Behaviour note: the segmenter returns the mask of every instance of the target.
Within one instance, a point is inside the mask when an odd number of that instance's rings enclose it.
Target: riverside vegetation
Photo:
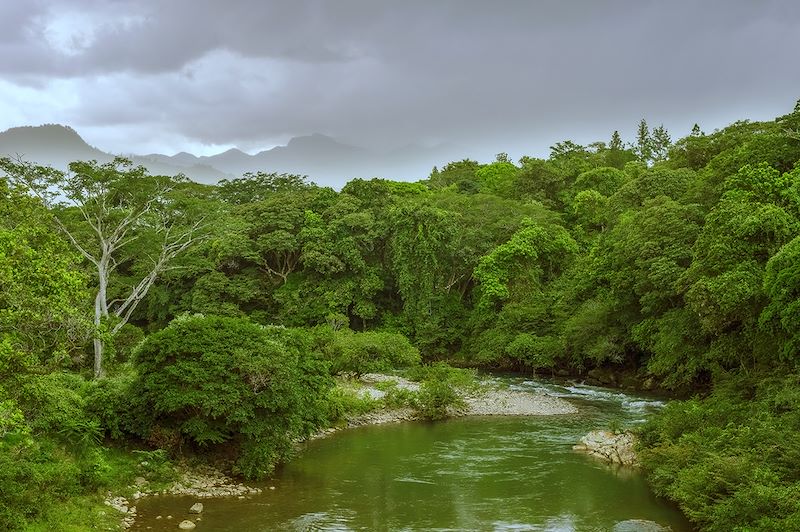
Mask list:
[[[364,398],[350,392],[341,377],[408,367],[424,381],[414,400],[387,390],[388,400],[416,406],[425,417],[439,418],[459,399],[464,373],[444,365],[579,375],[597,369],[688,398],[672,402],[640,430],[642,466],[656,493],[671,498],[702,531],[800,529],[800,236],[800,102],[793,112],[768,122],[740,122],[706,135],[698,127],[674,144],[665,130],[641,124],[636,142],[626,145],[615,131],[610,141],[582,146],[568,140],[554,145],[547,159],[524,157],[516,164],[503,153],[488,165],[466,160],[449,163],[419,183],[353,179],[340,192],[315,186],[300,176],[257,173],[211,186],[151,175],[121,159],[109,164],[76,162],[68,174],[20,161],[0,160],[0,528],[40,530],[119,526],[118,517],[101,509],[105,492],[125,490],[139,476],[156,486],[176,478],[171,462],[180,458],[223,463],[245,478],[263,478],[292,453],[292,442],[372,408]]]

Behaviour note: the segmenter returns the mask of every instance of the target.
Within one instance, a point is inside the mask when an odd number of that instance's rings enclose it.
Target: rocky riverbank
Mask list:
[[[161,496],[165,495],[188,496],[200,499],[222,497],[236,497],[242,499],[249,495],[261,493],[262,489],[245,485],[226,475],[220,471],[210,466],[201,466],[195,467],[181,466],[179,477],[173,484],[161,489],[154,488],[144,477],[137,477],[134,482],[129,488],[134,491],[130,497],[116,496],[110,493],[106,495],[105,504],[122,514],[122,527],[127,529],[133,526],[137,513],[136,503],[143,498],[150,496]],[[190,510],[191,513],[202,513],[202,504],[198,503],[191,508],[200,508],[200,511]],[[164,519],[171,520],[174,516],[168,515]]]
[[[589,433],[581,439],[579,443],[572,448],[575,450],[585,452],[606,462],[626,466],[638,466],[638,460],[635,451],[636,440],[634,434],[627,432],[618,433],[602,430],[596,430]]]
[[[137,478],[135,484],[130,487],[134,494],[128,498],[109,494],[105,503],[123,514],[123,528],[129,528],[134,524],[136,513],[135,502],[147,496],[176,495],[190,496],[200,499],[218,497],[232,497],[245,498],[250,495],[261,493],[261,489],[240,483],[216,469],[208,466],[188,468],[184,465],[178,481],[163,489],[153,489],[144,478]],[[450,409],[450,416],[542,416],[575,414],[579,409],[564,399],[552,396],[504,389],[490,385],[482,385],[464,395],[464,407]],[[343,429],[364,426],[418,420],[417,412],[411,407],[396,408],[382,408],[351,418],[342,426],[323,429],[306,440],[321,438]],[[386,392],[380,388],[382,383],[392,382],[395,388],[416,393],[420,390],[420,384],[401,377],[379,374],[365,374],[358,381],[356,391],[364,397],[377,401],[385,397]],[[173,516],[164,516],[165,520]]]
[[[450,408],[449,413],[450,417],[473,416],[539,416],[575,414],[579,411],[573,404],[564,399],[548,395],[503,389],[489,384],[478,386],[478,391],[470,391],[464,395],[464,406],[460,408]],[[356,416],[348,420],[344,426],[325,429],[307,439],[312,440],[327,436],[342,429],[356,427],[419,420],[417,412],[408,406],[400,408],[384,408]],[[387,393],[377,386],[391,382],[398,389],[417,393],[420,389],[420,383],[397,376],[373,373],[361,376],[357,390],[362,396],[375,400],[381,400]]]

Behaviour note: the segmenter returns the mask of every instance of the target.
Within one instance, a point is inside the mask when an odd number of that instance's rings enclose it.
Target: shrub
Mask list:
[[[92,399],[86,394],[91,385],[78,375],[57,372],[40,373],[28,366],[17,367],[17,371],[7,371],[12,365],[5,365],[0,387],[0,530],[28,529],[36,522],[63,505],[69,499],[93,493],[102,488],[107,488],[114,480],[115,468],[108,460],[108,452],[100,445],[103,431],[99,418],[91,413],[87,407]],[[20,359],[7,352],[3,362],[16,365]]]
[[[416,404],[418,393],[406,388],[399,387],[396,381],[391,380],[375,383],[374,386],[385,393],[381,400],[386,407],[391,408],[399,408],[413,406]]]
[[[133,428],[135,424],[136,412],[134,408],[136,402],[133,398],[132,386],[136,375],[131,372],[117,374],[100,380],[95,380],[88,383],[85,392],[87,413],[96,421],[105,433],[113,439],[121,439],[126,432],[134,432]]]
[[[414,347],[404,335],[390,332],[362,332],[358,333],[348,329],[344,329],[333,332],[328,328],[327,332],[316,330],[317,338],[331,363],[331,372],[335,374],[348,373],[359,375],[366,373],[386,371],[396,368],[411,366],[419,363],[420,359],[419,351]]]
[[[149,418],[138,430],[145,439],[160,427],[175,428],[183,439],[200,450],[230,450],[236,456],[234,470],[250,478],[261,477],[270,473],[277,463],[286,459],[291,451],[293,438],[324,422],[324,397],[332,383],[325,365],[311,349],[311,339],[305,331],[258,325],[244,319],[196,315],[177,318],[169,326],[145,339],[134,352],[134,360],[140,376],[134,390],[143,411],[149,412]]]
[[[418,377],[422,377],[422,383],[416,399],[415,407],[419,416],[424,419],[433,420],[443,419],[449,416],[451,409],[459,409],[465,406],[463,394],[476,386],[474,372],[453,368],[444,363],[437,363],[423,367],[413,373]]]
[[[778,379],[765,378],[757,385],[748,379],[741,377],[719,384],[712,395],[706,399],[672,402],[642,428],[641,439],[644,448],[640,454],[655,492],[677,501],[687,516],[705,531],[754,531],[795,530],[800,522],[800,477],[796,466],[800,461],[800,445],[796,436],[800,429],[800,395],[797,374]]]
[[[342,385],[331,388],[326,399],[326,417],[329,424],[333,424],[347,419],[350,417],[367,413],[374,410],[379,406],[378,402],[360,393],[356,390]]]

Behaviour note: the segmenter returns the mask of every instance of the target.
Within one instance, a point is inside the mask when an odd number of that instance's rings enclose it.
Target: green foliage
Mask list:
[[[522,275],[531,284],[541,284],[559,273],[560,269],[571,254],[577,251],[577,244],[562,227],[550,228],[542,227],[529,220],[523,223],[523,227],[513,235],[509,241],[497,247],[489,254],[483,257],[474,272],[474,276],[481,284],[481,294],[478,307],[488,308],[510,296],[512,288],[509,283],[517,276]]]
[[[317,342],[322,344],[322,349],[330,363],[331,374],[350,374],[359,375],[372,372],[381,372],[415,365],[420,362],[420,353],[409,341],[406,337],[400,334],[380,331],[354,332],[349,329],[341,329],[333,332],[326,327],[322,327],[317,330]]]
[[[797,496],[800,486],[796,465],[800,459],[800,447],[796,435],[800,427],[800,397],[798,376],[793,374],[776,379],[760,376],[760,381],[738,377],[720,383],[712,396],[705,399],[671,403],[643,428],[641,435],[645,448],[640,454],[656,493],[677,500],[684,512],[705,531],[756,531],[793,530],[800,521],[800,507]]]
[[[784,409],[794,404],[792,387],[768,384],[777,376],[795,373],[800,346],[800,113],[797,109],[770,122],[739,122],[705,135],[698,126],[674,144],[665,128],[641,121],[634,144],[627,144],[615,130],[609,141],[580,145],[568,139],[553,145],[547,158],[522,157],[516,165],[502,152],[489,165],[463,159],[433,170],[426,181],[415,183],[354,179],[339,192],[309,184],[303,176],[259,172],[212,186],[150,175],[126,161],[73,163],[70,173],[0,158],[0,448],[12,490],[5,521],[20,526],[66,497],[81,497],[114,481],[115,467],[99,445],[110,439],[128,443],[137,436],[156,448],[230,453],[241,473],[258,478],[287,456],[292,438],[377,406],[346,387],[331,388],[331,372],[357,374],[409,366],[424,383],[419,395],[389,387],[383,405],[417,405],[425,417],[439,418],[456,404],[466,385],[450,368],[418,366],[419,360],[449,360],[489,368],[586,370],[597,366],[626,367],[669,387],[713,395],[669,408],[644,440],[651,454],[651,476],[661,492],[681,502],[691,517],[710,530],[796,529],[796,481],[758,437],[783,438],[779,423],[794,423]],[[169,235],[202,218],[208,227],[203,239],[149,277],[153,254]],[[108,379],[94,384],[83,379],[88,340],[93,334],[107,345]],[[97,286],[108,285],[94,325],[87,324],[89,264],[97,265]],[[97,236],[110,227],[122,227],[100,269]],[[753,380],[739,386],[755,398],[752,404],[720,383],[727,378]],[[53,499],[34,492],[51,481]],[[756,463],[751,447],[768,456],[765,464]],[[35,479],[30,490],[20,485],[26,475]],[[199,311],[211,317],[174,317]],[[123,303],[134,292],[136,304]]]
[[[394,408],[411,407],[415,406],[418,396],[417,392],[410,389],[398,386],[396,381],[392,380],[375,383],[374,386],[386,394],[381,398],[381,402],[388,408]]]
[[[562,348],[558,339],[548,336],[543,337],[527,333],[519,333],[505,348],[507,354],[511,357],[522,362],[527,366],[533,368],[550,368],[554,366],[557,356],[562,352]]]
[[[77,355],[78,349],[91,332],[88,320],[78,309],[88,295],[86,289],[86,277],[77,267],[80,259],[54,230],[52,217],[41,203],[28,195],[25,188],[9,184],[5,179],[0,179],[0,288],[0,334],[20,349],[35,355],[48,364],[69,364],[69,355]]]
[[[313,186],[308,181],[306,176],[284,173],[248,172],[241,178],[229,180],[225,179],[220,181],[217,190],[219,197],[226,202],[239,205],[265,200],[275,192],[294,192]]]
[[[471,190],[473,192],[477,192],[478,184],[477,172],[481,165],[475,161],[465,159],[457,162],[450,162],[440,170],[432,173],[429,179],[430,187],[434,189],[439,189],[454,185],[461,189]]]
[[[94,403],[101,398],[94,390],[107,387],[111,380],[87,381],[74,374],[51,373],[38,375],[18,375],[14,381],[4,375],[0,397],[9,397],[0,401],[0,529],[7,530],[48,528],[77,530],[98,519],[96,512],[103,493],[126,486],[141,472],[134,467],[135,460],[130,454],[122,453],[103,447],[104,421],[109,418],[97,415],[97,409],[112,409],[108,405]],[[73,512],[73,501],[79,501],[92,511]]]
[[[328,424],[334,425],[345,421],[350,418],[359,416],[375,410],[380,406],[380,402],[372,399],[359,392],[358,388],[354,388],[346,384],[339,383],[330,389],[325,401],[326,408],[325,417]]]
[[[474,374],[463,370],[459,370],[443,363],[439,363],[420,367],[413,375],[422,382],[414,404],[417,413],[422,419],[433,420],[443,419],[449,416],[451,410],[457,410],[466,406],[462,395],[474,386]]]
[[[761,325],[772,333],[776,333],[785,339],[780,354],[783,359],[788,361],[797,362],[797,358],[800,353],[800,236],[797,236],[783,247],[769,259],[764,272],[764,290],[771,302],[765,307],[760,318]]]
[[[310,348],[310,338],[303,331],[261,326],[243,319],[194,315],[177,318],[166,328],[150,336],[137,349],[133,357],[140,376],[133,390],[142,414],[148,421],[138,428],[142,438],[158,434],[158,427],[174,427],[182,439],[201,448],[218,448],[229,446],[236,451],[236,470],[250,478],[261,477],[270,473],[275,465],[290,456],[292,437],[308,431],[321,422],[323,398],[331,385],[326,366]]]
[[[610,167],[600,167],[581,173],[576,179],[573,188],[576,192],[588,190],[594,190],[607,197],[613,195],[629,178],[626,173],[616,168]]]
[[[491,193],[503,196],[509,194],[518,171],[518,167],[507,161],[498,161],[484,166],[477,170],[475,174],[478,181],[481,192]]]

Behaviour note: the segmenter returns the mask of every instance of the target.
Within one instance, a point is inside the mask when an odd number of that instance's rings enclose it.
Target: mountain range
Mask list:
[[[144,155],[122,154],[138,165],[145,166],[152,174],[169,175],[183,174],[195,181],[205,183],[215,183],[220,180],[238,177],[247,172],[282,172],[306,175],[317,184],[339,188],[352,178],[382,177],[395,180],[412,181],[426,178],[434,165],[441,165],[454,159],[455,150],[452,146],[441,145],[431,148],[415,145],[410,145],[393,151],[379,152],[343,143],[327,135],[313,134],[293,138],[284,146],[279,146],[251,155],[235,148],[212,156],[197,156],[185,152],[169,155],[154,153]],[[80,160],[110,161],[116,156],[90,145],[71,127],[55,124],[15,127],[0,133],[0,154],[66,170],[69,162]]]

